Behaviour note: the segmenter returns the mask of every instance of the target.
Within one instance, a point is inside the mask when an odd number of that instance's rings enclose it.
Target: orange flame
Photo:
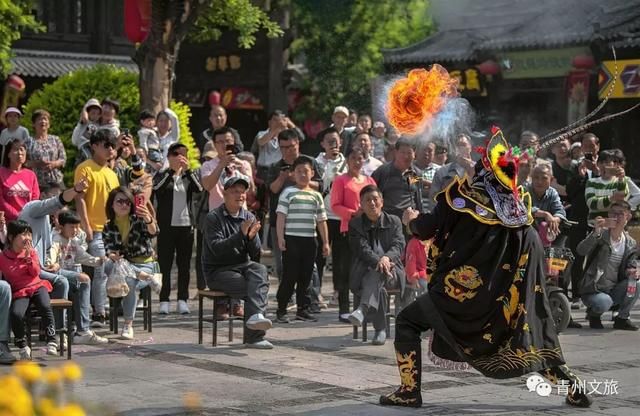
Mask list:
[[[392,126],[401,134],[414,135],[421,132],[433,119],[436,113],[440,111],[446,103],[446,99],[458,96],[457,88],[458,80],[450,77],[446,69],[435,63],[430,70],[422,69],[414,69],[409,72],[406,78],[399,79],[393,84],[388,93],[387,112],[387,118]]]

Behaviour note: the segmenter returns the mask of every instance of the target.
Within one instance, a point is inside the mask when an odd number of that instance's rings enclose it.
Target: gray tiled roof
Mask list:
[[[615,41],[630,36],[628,32],[640,27],[640,0],[432,0],[434,19],[438,28],[438,32],[422,41],[404,48],[383,50],[385,63],[421,63],[434,61],[447,62],[474,60],[479,52],[535,48],[550,48],[589,43],[596,38]]]
[[[13,49],[14,56],[11,59],[12,68],[10,72],[14,74],[25,76],[55,78],[68,73],[79,69],[92,67],[98,64],[108,64],[113,65],[134,73],[138,73],[138,68],[130,56],[114,55],[103,55],[72,53],[53,51],[32,50],[20,49]]]

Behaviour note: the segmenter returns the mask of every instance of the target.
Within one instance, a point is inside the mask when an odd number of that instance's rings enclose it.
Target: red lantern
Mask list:
[[[221,95],[219,91],[211,91],[208,97],[209,106],[220,105],[221,101]]]
[[[572,63],[573,67],[577,69],[581,69],[588,70],[594,67],[595,65],[595,59],[590,55],[578,55],[573,58]]]
[[[139,43],[144,41],[148,35],[151,25],[151,0],[125,0],[124,9],[124,21],[125,33],[129,41],[133,43]]]
[[[476,66],[480,73],[484,75],[496,75],[500,73],[501,69],[498,63],[497,63],[493,60],[487,60]]]

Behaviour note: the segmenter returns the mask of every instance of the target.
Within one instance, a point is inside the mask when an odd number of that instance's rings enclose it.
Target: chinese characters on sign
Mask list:
[[[241,57],[236,55],[231,55],[227,56],[223,55],[222,56],[210,57],[206,58],[205,69],[210,72],[218,71],[236,70],[241,68]]]
[[[487,92],[484,83],[484,79],[482,74],[480,74],[478,70],[474,68],[469,68],[464,70],[454,70],[450,71],[450,76],[457,79],[459,81],[458,90],[462,95],[469,96],[486,96]]]

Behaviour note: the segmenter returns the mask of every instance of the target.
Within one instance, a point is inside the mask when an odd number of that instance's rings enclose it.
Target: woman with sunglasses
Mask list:
[[[134,205],[134,196],[128,188],[121,186],[111,191],[106,206],[106,211],[108,222],[104,225],[103,236],[105,250],[110,260],[105,266],[106,275],[110,275],[117,260],[126,259],[130,264],[136,275],[135,277],[127,277],[126,281],[130,291],[124,298],[122,303],[125,322],[121,335],[125,339],[133,339],[132,323],[134,318],[137,302],[137,290],[150,286],[158,294],[162,285],[162,274],[156,273],[157,267],[152,246],[152,240],[157,235],[159,230],[156,222],[144,204]]]

